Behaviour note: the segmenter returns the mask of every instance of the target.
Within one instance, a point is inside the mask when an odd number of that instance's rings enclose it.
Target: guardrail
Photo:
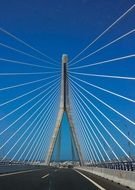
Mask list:
[[[97,167],[104,168],[113,169],[120,170],[131,171],[135,171],[135,161],[130,162],[128,161],[124,161],[120,162],[113,162],[109,163],[111,162],[107,163],[102,163],[90,164],[86,164],[87,167]]]
[[[18,162],[4,161],[0,161],[0,165],[3,166],[15,165],[19,165],[24,166],[22,165],[27,166],[34,165],[32,163],[24,162]],[[36,165],[36,164],[35,163],[35,165]]]
[[[129,171],[118,169],[111,168],[97,167],[84,166],[82,167],[77,167],[75,168],[86,172],[87,172],[97,175],[101,177],[103,177],[107,179],[115,182],[125,186],[130,187],[130,188],[135,190],[135,171],[134,173],[131,169],[131,171]]]

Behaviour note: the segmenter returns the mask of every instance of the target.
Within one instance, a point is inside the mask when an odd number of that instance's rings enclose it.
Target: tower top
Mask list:
[[[62,57],[62,63],[67,63],[68,61],[68,55],[67,54],[63,54]]]

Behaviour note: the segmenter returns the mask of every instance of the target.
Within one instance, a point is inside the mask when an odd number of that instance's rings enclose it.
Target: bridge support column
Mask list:
[[[64,54],[62,57],[62,71],[61,88],[60,106],[60,107],[57,119],[56,124],[53,135],[51,141],[47,156],[46,160],[46,164],[49,165],[51,160],[55,145],[60,129],[62,123],[62,119],[64,114],[64,111],[67,115],[68,120],[71,130],[70,130],[72,134],[73,140],[77,154],[79,159],[80,165],[83,165],[83,159],[79,143],[77,137],[73,121],[70,107],[68,83],[68,77],[67,68],[68,56]]]

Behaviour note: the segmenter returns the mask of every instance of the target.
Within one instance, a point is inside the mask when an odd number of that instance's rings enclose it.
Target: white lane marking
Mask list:
[[[81,175],[92,183],[101,190],[106,190],[106,189],[102,187],[94,181],[91,179],[87,177],[87,176],[76,170],[73,171],[75,171]]]
[[[51,174],[47,174],[41,177],[43,179],[49,176]],[[54,172],[57,172],[57,169],[55,169]]]
[[[49,176],[51,174],[47,174],[43,176],[42,179],[43,179]]]
[[[35,170],[27,170],[19,172],[15,172],[3,174],[0,174],[0,177],[3,177],[13,175],[21,174],[35,171],[44,170],[42,169],[37,169]]]

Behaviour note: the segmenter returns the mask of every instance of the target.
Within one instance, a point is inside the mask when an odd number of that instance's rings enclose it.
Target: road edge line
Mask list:
[[[21,174],[35,171],[44,170],[42,169],[36,169],[34,170],[26,170],[17,172],[13,172],[9,173],[0,174],[0,177],[3,177],[13,175]]]
[[[88,177],[77,170],[74,169],[74,171],[75,171],[88,180],[101,190],[107,190],[101,186],[97,183]]]

